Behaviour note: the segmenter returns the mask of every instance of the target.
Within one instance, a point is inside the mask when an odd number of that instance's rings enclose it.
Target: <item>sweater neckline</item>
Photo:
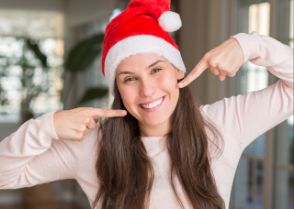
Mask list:
[[[153,157],[157,155],[162,152],[162,151],[166,149],[166,141],[167,137],[165,136],[141,136],[141,139],[144,145],[147,152],[148,156]]]

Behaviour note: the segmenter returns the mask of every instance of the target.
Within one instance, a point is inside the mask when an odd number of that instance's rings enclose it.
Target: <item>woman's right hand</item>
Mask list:
[[[59,139],[68,140],[80,141],[90,130],[97,127],[97,123],[99,118],[115,117],[123,117],[127,115],[127,111],[125,110],[104,109],[100,109],[88,107],[82,107],[69,110],[65,110],[59,111],[54,113],[54,125]]]
[[[234,77],[239,70],[244,61],[244,57],[242,49],[238,42],[235,38],[230,38],[215,48],[206,53],[198,63],[191,71],[182,81],[178,83],[179,88],[182,88],[188,85],[193,81],[199,77],[206,69],[210,69],[210,70],[214,75],[218,76],[221,81],[225,80],[227,76],[230,77]]]

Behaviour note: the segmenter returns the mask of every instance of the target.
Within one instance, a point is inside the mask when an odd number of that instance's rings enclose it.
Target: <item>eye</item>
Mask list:
[[[156,67],[152,69],[151,72],[152,74],[157,73],[162,70],[160,67]]]
[[[125,77],[123,81],[125,83],[127,83],[138,80],[134,77],[128,76],[129,77]]]

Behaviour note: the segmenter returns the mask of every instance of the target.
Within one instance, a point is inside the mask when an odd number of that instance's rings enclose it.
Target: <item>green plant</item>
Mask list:
[[[82,72],[88,70],[98,56],[101,54],[103,41],[104,39],[104,35],[105,34],[99,33],[85,39],[77,43],[70,51],[68,57],[65,62],[65,70],[67,70],[73,74],[75,74],[78,72]],[[91,101],[91,100],[103,97],[108,94],[108,88],[104,87],[97,87],[93,88],[87,89],[85,93],[76,105],[78,105],[85,102]]]
[[[48,66],[47,57],[41,50],[38,42],[28,38],[20,38],[23,47],[22,48],[21,56],[9,56],[0,55],[0,73],[1,77],[5,77],[11,66],[19,66],[22,72],[21,81],[22,90],[21,111],[21,117],[23,122],[33,116],[31,108],[31,101],[43,92],[47,92],[50,84],[46,82],[39,84],[34,83],[34,78],[37,68],[42,68],[43,73],[47,74],[50,67]],[[64,65],[65,69],[74,74],[88,70],[98,56],[101,54],[104,35],[100,33],[94,35],[79,42],[71,49]],[[108,89],[105,87],[96,87],[88,89],[76,105],[77,106],[83,103],[94,99],[101,98],[108,94]],[[7,94],[0,82],[0,106],[8,105]],[[73,81],[70,85],[76,85]]]

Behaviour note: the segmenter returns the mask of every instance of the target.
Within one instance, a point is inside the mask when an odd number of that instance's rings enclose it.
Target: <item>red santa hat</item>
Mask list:
[[[182,25],[180,17],[177,13],[170,11],[170,0],[131,0],[126,9],[109,23],[106,29],[103,47],[102,62],[102,71],[108,81],[111,93],[112,92],[115,80],[116,70],[117,67],[122,60],[132,55],[143,53],[155,53],[166,58],[168,61],[181,71],[185,72],[186,69],[179,50],[178,47],[171,37],[169,33],[178,30]]]

